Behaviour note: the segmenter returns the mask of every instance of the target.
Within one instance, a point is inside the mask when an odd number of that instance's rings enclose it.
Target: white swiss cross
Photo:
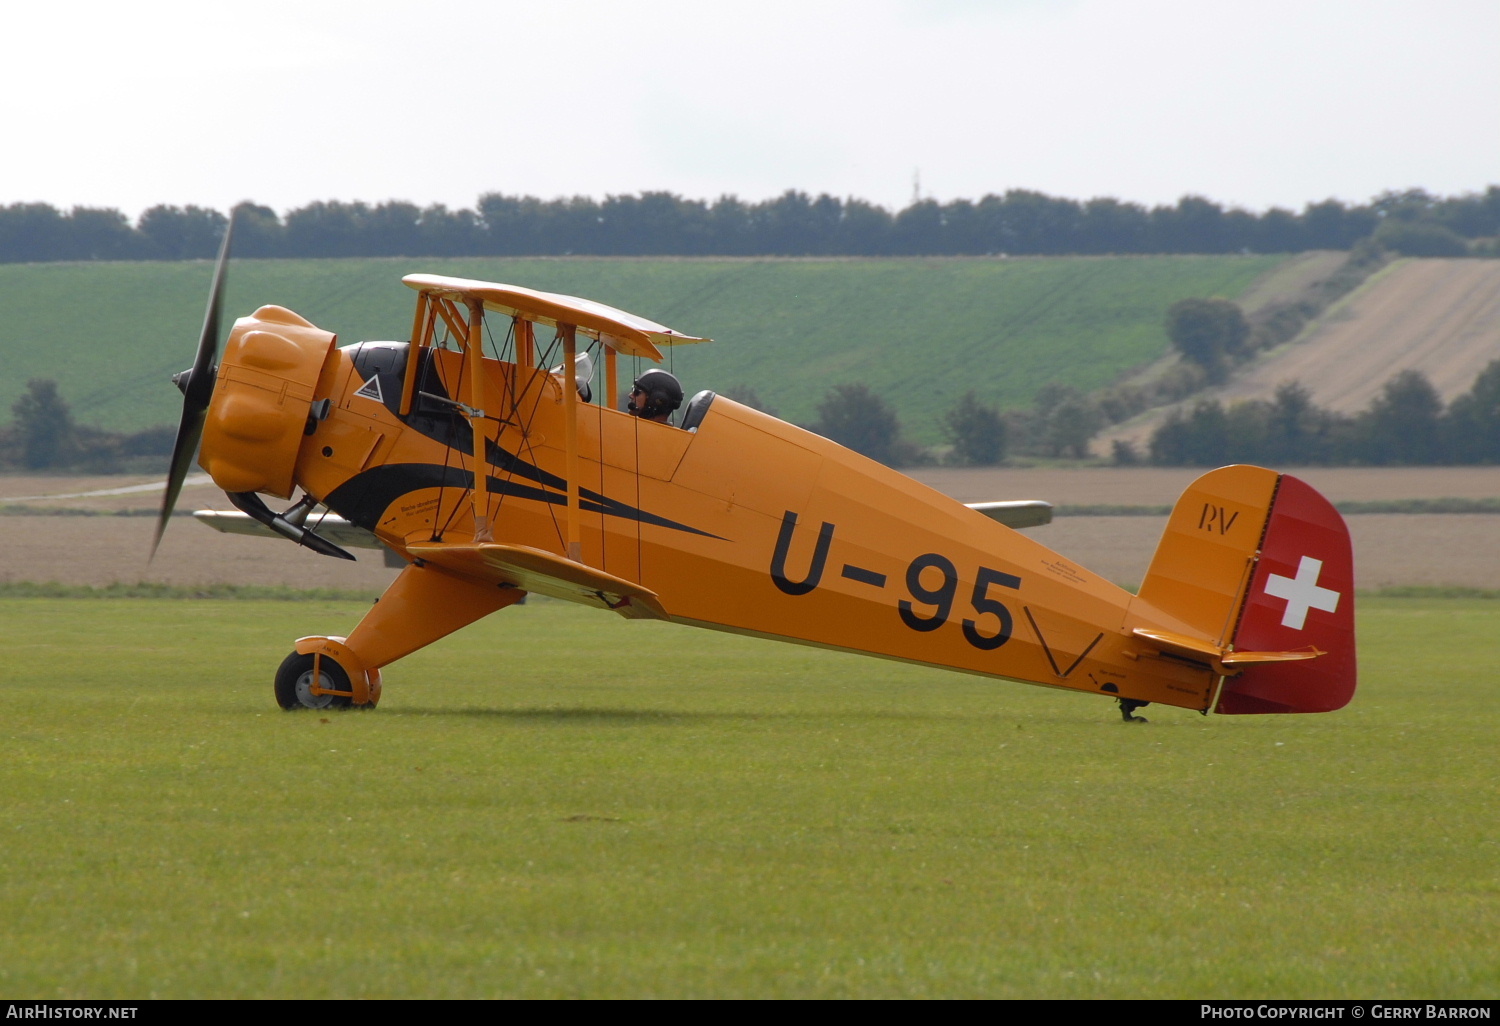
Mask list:
[[[1264,590],[1269,595],[1287,600],[1288,605],[1281,621],[1283,626],[1299,630],[1303,629],[1308,610],[1314,608],[1333,613],[1337,608],[1341,593],[1317,586],[1317,581],[1321,571],[1322,561],[1308,556],[1302,556],[1296,577],[1290,578],[1275,574],[1269,575]]]

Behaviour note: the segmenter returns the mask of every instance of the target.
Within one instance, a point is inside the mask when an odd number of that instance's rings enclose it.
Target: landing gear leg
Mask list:
[[[1131,723],[1145,723],[1149,721],[1144,717],[1132,715],[1135,710],[1150,704],[1149,702],[1124,698],[1120,698],[1118,701],[1124,722]]]
[[[285,709],[371,708],[378,703],[382,689],[380,668],[488,614],[524,598],[525,592],[513,587],[478,583],[412,563],[406,567],[348,637],[301,637],[277,674],[275,691],[278,704]]]

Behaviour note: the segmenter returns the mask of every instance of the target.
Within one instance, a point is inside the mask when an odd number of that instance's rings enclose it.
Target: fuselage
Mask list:
[[[423,349],[410,413],[398,414],[410,350],[406,343],[369,343],[335,350],[319,378],[332,406],[301,440],[293,473],[299,486],[409,558],[411,543],[473,543],[475,466],[472,420],[448,398],[486,397],[484,472],[494,541],[565,553],[569,516],[575,517],[581,563],[654,591],[670,618],[677,622],[864,653],[987,675],[1198,709],[1208,709],[1218,677],[1202,662],[1142,655],[1132,627],[1182,628],[1121,589],[1027,538],[892,470],[807,431],[722,397],[711,397],[692,430],[640,419],[602,403],[568,403],[561,375],[486,358],[481,388],[463,380],[471,364],[461,352]],[[567,410],[576,411],[577,510],[568,507]]]

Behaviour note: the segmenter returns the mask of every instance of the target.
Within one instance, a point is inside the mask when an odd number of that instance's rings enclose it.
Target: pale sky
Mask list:
[[[1169,203],[1189,193],[1256,210],[1335,198],[1359,203],[1386,189],[1421,187],[1446,196],[1500,184],[1500,0],[615,0],[437,0],[60,1],[8,5],[0,76],[5,144],[0,153],[0,201],[119,207],[132,217],[157,202],[227,207],[248,198],[283,211],[320,198],[472,206],[484,191],[556,197],[665,190],[694,198],[764,199],[792,188],[904,207],[919,174],[922,195],[945,200],[1026,187],[1057,196]]]

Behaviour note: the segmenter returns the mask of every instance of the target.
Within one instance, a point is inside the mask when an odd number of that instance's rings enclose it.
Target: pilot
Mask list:
[[[669,372],[659,369],[650,369],[638,376],[633,383],[626,410],[632,415],[647,420],[668,423],[671,413],[681,405],[684,393],[678,380]]]

